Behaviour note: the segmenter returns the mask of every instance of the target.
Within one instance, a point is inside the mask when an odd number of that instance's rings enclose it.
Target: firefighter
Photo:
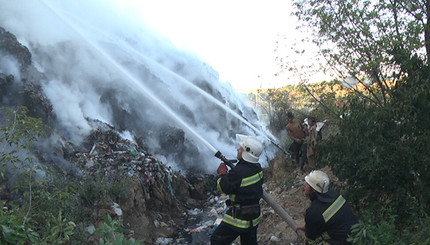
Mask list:
[[[351,229],[351,226],[358,222],[350,207],[346,202],[343,196],[338,193],[335,189],[329,187],[330,181],[328,176],[325,172],[318,170],[314,170],[305,177],[305,194],[309,196],[311,203],[310,207],[306,210],[305,217],[305,225],[297,228],[305,231],[307,244],[327,244],[338,245],[351,244],[346,241]]]
[[[215,230],[211,237],[211,245],[229,245],[240,235],[241,244],[252,245],[257,244],[257,229],[261,216],[259,202],[263,195],[263,191],[262,187],[263,181],[263,171],[258,161],[259,157],[263,150],[263,145],[256,137],[237,134],[235,139],[239,145],[237,152],[238,163],[229,171],[224,163],[220,164],[217,170],[219,177],[217,180],[217,189],[230,196],[226,203],[228,209],[224,216],[222,221]]]

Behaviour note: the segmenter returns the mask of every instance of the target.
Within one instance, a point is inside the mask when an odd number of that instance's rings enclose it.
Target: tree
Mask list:
[[[255,94],[253,93],[248,94],[249,99],[254,102],[254,106],[257,110],[261,110],[260,115],[264,116],[267,122],[269,129],[274,133],[278,133],[285,128],[286,122],[287,121],[286,114],[286,110],[291,106],[291,102],[289,99],[289,91],[285,89],[263,89],[265,90],[258,89]]]
[[[297,0],[292,3],[296,8],[295,14],[302,22],[305,27],[316,29],[313,41],[320,49],[320,53],[325,57],[331,68],[337,72],[339,76],[344,77],[352,76],[368,89],[368,94],[364,96],[361,92],[355,91],[380,106],[387,102],[387,98],[391,96],[391,90],[403,76],[407,75],[400,69],[399,64],[394,62],[394,50],[403,50],[412,55],[418,55],[425,63],[429,63],[430,49],[429,1],[410,0],[406,1],[397,0],[381,1],[357,0],[348,1],[344,0],[335,1],[325,0]]]
[[[348,182],[345,188],[346,195],[361,214],[362,222],[367,223],[372,227],[373,237],[381,236],[370,244],[386,244],[391,239],[401,244],[412,241],[429,241],[429,236],[418,232],[423,224],[429,224],[430,196],[425,189],[430,183],[430,154],[428,150],[430,135],[429,115],[430,107],[430,76],[429,55],[430,46],[429,29],[429,1],[405,1],[393,0],[385,1],[355,0],[347,1],[310,0],[293,2],[297,9],[296,14],[306,25],[317,29],[314,41],[318,46],[331,67],[344,77],[352,76],[362,84],[362,90],[354,86],[353,93],[346,94],[338,108],[340,113],[338,120],[339,133],[334,137],[326,138],[317,148],[318,164],[331,166],[335,175]],[[396,238],[385,236],[380,234],[388,234]]]

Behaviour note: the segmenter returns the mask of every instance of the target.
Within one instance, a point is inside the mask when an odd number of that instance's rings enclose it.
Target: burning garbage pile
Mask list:
[[[79,150],[69,143],[63,146],[63,154],[66,160],[77,165],[82,170],[82,174],[92,176],[103,175],[109,182],[127,175],[134,183],[129,200],[118,204],[112,203],[107,213],[121,220],[123,224],[136,239],[144,238],[153,241],[149,244],[208,244],[210,235],[215,225],[217,219],[221,218],[225,208],[225,199],[216,197],[215,188],[215,176],[203,174],[196,174],[186,177],[179,171],[173,169],[143,150],[141,145],[123,138],[110,126],[103,125],[92,132],[87,138],[83,144],[85,150]],[[94,231],[94,226],[89,226],[86,231],[90,233]]]
[[[118,173],[125,173],[130,177],[134,177],[138,178],[144,191],[145,200],[149,200],[154,193],[154,189],[159,187],[170,194],[171,197],[174,197],[174,191],[172,187],[172,180],[177,177],[172,168],[167,166],[153,157],[153,156],[145,152],[136,144],[128,140],[122,139],[115,131],[111,130],[103,132],[99,127],[88,138],[88,142],[92,145],[87,152],[78,152],[71,156],[70,161],[74,162],[82,169],[91,174],[100,173],[111,178],[115,178]],[[163,186],[157,186],[159,182]]]

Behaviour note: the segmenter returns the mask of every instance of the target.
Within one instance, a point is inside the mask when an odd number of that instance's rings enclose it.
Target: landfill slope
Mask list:
[[[221,219],[226,209],[225,202],[227,197],[216,190],[215,174],[190,173],[185,176],[179,171],[173,169],[146,152],[137,144],[122,138],[109,128],[102,129],[94,131],[87,139],[85,151],[79,151],[68,143],[63,148],[63,154],[85,172],[91,174],[101,173],[114,177],[120,173],[126,173],[133,181],[129,197],[124,203],[119,203],[117,208],[121,209],[123,215],[117,215],[114,209],[108,205],[102,210],[115,218],[121,220],[129,238],[140,239],[145,239],[144,244],[170,244],[174,245],[187,244],[197,244],[204,245],[209,244],[210,235],[216,227],[216,221]],[[305,168],[305,173],[294,167],[290,158],[281,155],[271,161],[269,167],[264,168],[265,180],[264,189],[298,224],[302,226],[305,209],[310,203],[308,199],[304,194],[303,181],[309,169]],[[263,216],[258,231],[258,238],[259,244],[302,244],[295,233],[288,225],[265,201],[261,200],[262,212]],[[94,213],[94,220],[101,220],[101,213]],[[96,233],[90,241],[97,241]],[[238,239],[234,244],[240,244]]]
[[[184,228],[182,223],[186,217],[186,210],[190,207],[198,206],[199,200],[202,196],[188,179],[147,152],[140,146],[132,141],[121,138],[112,128],[100,123],[100,127],[87,137],[84,147],[78,147],[69,142],[65,143],[62,148],[62,152],[66,160],[76,164],[81,170],[83,175],[104,176],[109,180],[114,180],[120,178],[129,178],[132,184],[129,188],[129,197],[124,201],[117,204],[113,202],[100,206],[94,207],[94,211],[90,214],[95,222],[91,224],[96,228],[101,224],[102,216],[107,214],[120,221],[126,229],[128,238],[145,239],[145,244],[151,244],[159,237],[174,237],[176,232]],[[98,241],[96,234],[90,233],[89,244]]]

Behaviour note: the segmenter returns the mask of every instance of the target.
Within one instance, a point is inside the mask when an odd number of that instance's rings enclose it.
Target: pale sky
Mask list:
[[[140,0],[129,0],[138,6],[146,23],[153,29],[169,39],[179,48],[189,50],[196,54],[204,61],[214,68],[219,74],[221,81],[229,82],[236,90],[241,91],[249,89],[279,87],[291,82],[291,77],[289,82],[281,76],[275,77],[274,74],[280,72],[275,60],[275,51],[277,37],[285,35],[288,39],[297,38],[295,18],[290,15],[292,9],[290,0],[270,0],[260,1],[238,0],[219,0],[215,1],[199,0]]]

